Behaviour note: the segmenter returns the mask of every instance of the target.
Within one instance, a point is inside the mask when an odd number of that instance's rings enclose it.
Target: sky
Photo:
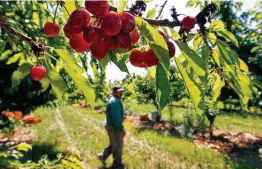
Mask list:
[[[168,1],[163,11],[163,18],[170,18],[170,10],[172,6],[175,6],[177,11],[177,13],[182,13],[189,16],[196,16],[199,12],[200,11],[198,7],[196,8],[186,8],[186,6],[187,0],[168,0]],[[106,68],[106,81],[122,80],[127,74],[128,73],[122,72],[112,63],[110,63]],[[128,61],[127,66],[130,73],[131,74],[147,75],[145,74],[147,73],[146,69],[142,68],[139,68],[132,66]],[[246,11],[250,9],[254,6],[257,1],[255,0],[242,0],[243,4],[242,11]],[[156,5],[161,6],[164,2],[164,0],[154,0],[148,4],[147,9],[148,10],[155,7]],[[130,4],[131,3],[133,2],[129,0]]]

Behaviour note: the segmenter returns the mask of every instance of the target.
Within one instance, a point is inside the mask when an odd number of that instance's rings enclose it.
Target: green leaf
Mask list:
[[[15,54],[9,58],[6,64],[8,65],[14,63],[16,63],[20,58],[20,57],[24,56],[24,53],[22,52],[18,52],[20,53]]]
[[[212,21],[209,27],[211,30],[216,31],[223,29],[224,29],[224,23],[222,21],[218,20],[213,20],[215,21]]]
[[[1,53],[5,50],[6,44],[6,42],[1,42],[0,45],[0,53]]]
[[[147,13],[147,18],[151,19],[155,18],[156,13],[156,9],[154,8],[150,9]]]
[[[17,150],[21,151],[25,151],[26,152],[32,149],[32,146],[26,143],[21,143],[15,146]]]
[[[76,85],[78,89],[78,90],[82,91],[85,97],[88,101],[90,104],[94,104],[95,98],[94,90],[93,89],[90,85],[87,80],[82,74],[82,69],[78,66],[76,62],[73,58],[68,52],[64,50],[59,49],[55,51],[59,54],[59,55],[64,61],[67,66],[65,68],[66,71],[73,80]]]
[[[242,108],[247,109],[247,105],[250,98],[252,94],[252,87],[251,80],[248,75],[245,74],[240,71],[238,71],[237,74],[237,76],[233,76],[232,81],[234,83],[230,83],[230,85],[232,88],[239,96],[242,107]]]
[[[193,50],[188,47],[184,42],[176,41],[175,41],[176,43],[179,47],[181,51],[186,57],[190,65],[191,65],[197,75],[198,74],[200,76],[204,76],[206,75],[206,71],[207,69],[204,61],[203,58],[202,58]]]
[[[203,96],[201,91],[201,87],[195,82],[193,77],[190,76],[186,70],[186,69],[181,63],[183,56],[181,55],[180,54],[179,58],[174,57],[177,67],[182,77],[189,95],[194,105],[196,110],[204,110],[205,106],[205,104]]]
[[[25,77],[26,76],[29,74],[30,70],[30,68],[32,65],[28,63],[24,63],[23,65],[19,66],[17,70],[13,73],[12,78],[12,87],[14,87],[18,86]]]
[[[127,55],[127,58],[125,54],[124,56],[126,57],[123,57],[119,54],[118,53],[113,51],[109,51],[108,53],[111,61],[117,66],[120,70],[129,74],[128,68],[127,68],[126,64],[126,60],[128,57]]]
[[[11,55],[13,53],[12,50],[8,50],[4,51],[2,54],[1,52],[0,58],[0,62],[2,60],[6,60],[10,54]]]
[[[251,53],[253,53],[258,51],[260,47],[258,46],[256,46],[251,49]]]
[[[156,67],[154,66],[152,67],[150,67],[146,70],[148,70],[148,75],[151,77],[149,78],[155,79],[156,71]]]
[[[46,62],[43,62],[43,63],[47,70],[46,76],[48,79],[51,85],[53,90],[56,94],[59,99],[61,99],[63,95],[66,90],[66,85],[62,77],[57,71],[52,68],[50,63]]]
[[[48,88],[50,84],[48,78],[46,77],[44,78],[41,80],[40,79],[41,89],[42,87],[41,92],[45,92]]]
[[[170,93],[171,91],[168,78],[166,72],[161,64],[158,64],[156,70],[156,85],[157,97],[157,101],[160,107],[158,108],[162,109],[164,108],[167,103],[168,105]]]
[[[205,67],[208,67],[208,60],[210,53],[210,48],[209,50],[208,45],[207,47],[206,45],[202,47],[202,52],[201,50],[202,57],[204,61],[205,65]]]
[[[247,65],[243,60],[239,58],[240,64],[240,69],[248,73],[249,71],[249,69]]]
[[[216,31],[216,34],[221,37],[225,38],[228,42],[232,42],[236,47],[239,47],[238,42],[235,36],[230,32],[224,29]]]
[[[218,39],[217,41],[217,45],[219,50],[219,60],[221,64],[220,66],[225,67],[225,70],[229,71],[235,74],[236,76],[236,70],[239,66],[240,65],[239,60],[239,58],[236,52],[231,49],[228,44],[227,44],[221,40]]]
[[[110,61],[110,58],[108,54],[103,58],[104,59],[99,60],[99,64],[102,69],[105,70],[105,69],[107,65]]]
[[[128,0],[121,0],[117,2],[119,3],[118,4],[117,8],[118,12],[120,12],[124,11],[124,10],[128,3]]]
[[[69,67],[68,67],[65,69],[70,76],[72,78],[78,89],[78,90],[82,91],[85,97],[89,104],[94,105],[95,99],[95,94],[94,90],[88,82],[86,78],[81,74],[80,74],[76,71],[73,69]]]
[[[211,32],[208,33],[208,38],[212,45],[214,46],[216,43],[217,38],[215,34]]]
[[[146,21],[139,17],[135,17],[135,21],[138,28],[141,34],[145,39],[148,44],[160,61],[161,65],[164,67],[165,71],[169,71],[169,54],[167,44],[164,39],[157,30],[153,27],[147,22]]]
[[[56,52],[64,62],[66,65],[67,66],[72,68],[78,72],[79,73],[83,73],[82,68],[78,65],[76,61],[71,54],[67,51],[63,49],[57,49],[55,50]]]
[[[198,50],[200,46],[203,42],[203,38],[201,34],[196,34],[194,38],[193,45],[194,45],[194,49],[197,50]]]
[[[212,99],[213,101],[217,101],[217,99],[220,95],[221,94],[221,90],[225,85],[225,81],[223,80],[222,79],[220,75],[216,73],[215,74],[215,79],[214,83],[212,87],[213,96]]]
[[[171,37],[175,39],[179,39],[180,37],[179,33],[174,30],[173,28],[169,28],[169,29],[171,33]]]
[[[201,0],[189,0],[186,5],[186,7],[193,7],[195,5],[196,6],[200,4],[201,2]]]
[[[262,91],[262,84],[259,80],[255,79],[253,80],[252,81],[252,85],[254,85],[261,89]]]

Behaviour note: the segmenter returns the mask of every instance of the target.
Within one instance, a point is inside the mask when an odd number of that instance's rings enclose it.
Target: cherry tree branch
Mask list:
[[[160,26],[169,27],[174,28],[172,27],[180,26],[180,21],[177,20],[171,21],[167,19],[163,19],[159,20],[158,19],[154,19],[142,18],[150,24],[156,26]],[[117,8],[113,6],[110,6],[110,10],[113,11],[117,12]],[[130,11],[125,11],[128,12]]]
[[[16,36],[22,41],[24,41],[28,43],[29,44],[36,55],[37,57],[43,49],[42,50],[43,46],[42,48],[41,45],[33,40],[31,40],[33,39],[25,35],[13,28],[7,24],[3,22],[0,21],[0,28],[2,28]]]

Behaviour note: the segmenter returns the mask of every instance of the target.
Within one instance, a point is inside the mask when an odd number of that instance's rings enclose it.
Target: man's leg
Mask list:
[[[115,138],[114,139],[115,143],[114,144],[115,147],[113,148],[112,146],[113,159],[114,157],[113,167],[119,168],[123,168],[124,167],[122,163],[122,158],[123,142],[123,138],[120,131],[116,130],[115,129],[114,136]]]
[[[98,154],[98,157],[103,164],[105,165],[105,162],[108,157],[112,154],[112,145],[111,147],[112,142],[109,132],[109,130],[107,130],[107,132],[110,144],[109,142],[109,146],[104,149],[103,152]]]

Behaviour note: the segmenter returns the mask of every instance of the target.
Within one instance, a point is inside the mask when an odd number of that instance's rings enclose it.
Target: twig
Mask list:
[[[158,17],[157,15],[156,19],[160,19],[159,18],[161,15],[166,4],[167,4],[167,0],[166,0],[162,6],[161,5],[161,10],[159,12]]]
[[[148,22],[148,23],[152,25],[158,26],[173,27],[171,28],[178,26],[180,26],[180,21],[176,20],[178,21],[171,21],[167,19],[157,20],[159,19],[153,19],[143,18],[144,20]],[[117,8],[113,6],[110,6],[110,10],[113,11],[117,12]],[[125,12],[130,12],[128,11],[127,11]]]

